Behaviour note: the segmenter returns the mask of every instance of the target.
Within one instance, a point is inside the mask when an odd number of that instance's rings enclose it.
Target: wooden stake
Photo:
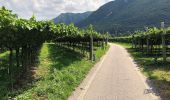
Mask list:
[[[161,27],[163,31],[161,35],[162,35],[162,49],[163,61],[166,62],[166,49],[165,36],[166,32],[165,27],[165,23],[163,22],[161,22]]]
[[[90,40],[90,60],[94,61],[93,60],[93,37],[91,35]]]

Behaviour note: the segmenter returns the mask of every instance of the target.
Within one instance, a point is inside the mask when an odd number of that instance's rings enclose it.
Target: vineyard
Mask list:
[[[146,28],[146,31],[137,31],[132,34],[132,35],[124,37],[116,37],[112,39],[111,40],[111,41],[118,42],[131,43],[132,48],[136,49],[135,50],[147,55],[153,56],[155,58],[155,62],[157,62],[157,59],[162,57],[163,58],[163,62],[166,62],[167,56],[169,55],[170,51],[170,49],[168,48],[170,44],[170,28],[168,27],[169,28],[164,28],[164,22],[162,22],[162,27],[161,29],[155,28],[157,27],[151,28]]]
[[[15,85],[17,84],[16,80],[21,79],[25,79],[30,74],[30,70],[34,69],[34,67],[38,65],[39,59],[38,57],[40,50],[44,43],[50,43],[54,45],[52,46],[60,47],[72,50],[86,56],[90,60],[95,60],[96,56],[94,52],[99,47],[104,48],[106,47],[109,35],[108,33],[104,34],[103,35],[95,31],[94,31],[92,26],[90,26],[86,29],[80,29],[76,27],[72,24],[68,25],[62,24],[57,24],[57,25],[50,21],[37,21],[35,17],[34,16],[28,20],[18,18],[16,14],[13,14],[11,10],[9,10],[4,7],[3,7],[1,8],[0,9],[0,73],[4,74],[0,76],[0,78],[2,78],[6,77],[8,90],[7,90],[3,87],[0,87],[0,89],[5,90],[3,91],[10,91],[11,93],[16,90],[18,86]],[[6,97],[11,95],[9,94],[4,93],[6,94],[1,93],[0,98]],[[5,56],[8,60],[1,59]]]

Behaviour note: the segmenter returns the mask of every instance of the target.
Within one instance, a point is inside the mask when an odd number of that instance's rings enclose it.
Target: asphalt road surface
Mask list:
[[[158,100],[158,97],[153,94],[147,89],[151,89],[150,88],[146,81],[147,80],[140,72],[137,66],[133,61],[129,54],[128,53],[123,47],[113,44],[112,43],[109,50],[106,54],[94,67],[89,73],[86,78],[82,83],[73,93],[68,99],[69,100]]]

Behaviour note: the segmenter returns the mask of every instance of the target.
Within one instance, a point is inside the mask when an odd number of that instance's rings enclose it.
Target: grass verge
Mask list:
[[[66,100],[68,97],[74,90],[82,81],[85,77],[86,75],[93,66],[95,63],[88,60],[88,59],[78,52],[75,52],[71,50],[64,48],[58,47],[54,44],[44,44],[41,50],[39,57],[40,63],[37,70],[36,71],[36,75],[34,81],[32,82],[30,87],[19,92],[17,96],[14,98],[17,100],[47,100],[45,99],[52,100]],[[105,53],[108,49],[110,47],[107,47],[107,49],[102,49],[98,48],[96,52],[96,56],[99,60],[101,56],[105,54]]]
[[[162,58],[158,58],[158,61],[155,65],[154,61],[154,57],[148,56],[144,54],[140,53],[142,52],[137,52],[133,49],[131,48],[131,44],[125,43],[114,43],[122,46],[125,48],[126,48],[133,58],[137,63],[139,66],[141,70],[144,74],[145,75],[151,80],[151,84],[155,87],[158,93],[162,98],[164,100],[169,100],[170,96],[170,57],[167,58],[167,62],[165,65],[162,61]]]

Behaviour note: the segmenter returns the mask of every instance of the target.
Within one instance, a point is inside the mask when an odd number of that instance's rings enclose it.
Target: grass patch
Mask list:
[[[42,100],[46,99],[53,100],[66,100],[71,94],[74,90],[82,81],[85,77],[86,75],[93,66],[95,63],[88,60],[88,58],[83,56],[83,55],[78,52],[75,52],[71,50],[64,48],[58,47],[54,44],[44,44],[41,50],[39,57],[40,63],[37,70],[36,69],[36,74],[34,82],[32,82],[31,87],[27,89],[23,89],[15,98],[15,99],[20,100]],[[105,54],[109,47],[107,47],[107,49],[102,49],[98,48],[96,52],[96,56],[98,60],[102,55],[104,55]]]
[[[170,57],[167,58],[167,62],[165,65],[162,61],[162,58],[158,58],[158,61],[155,65],[154,61],[154,58],[152,56],[148,56],[144,54],[140,53],[142,52],[137,52],[133,49],[131,48],[131,44],[125,43],[115,43],[122,46],[126,48],[129,52],[135,61],[136,61],[139,66],[141,70],[144,74],[145,75],[150,79],[153,85],[157,90],[159,94],[162,98],[162,99],[169,100],[170,96]]]

